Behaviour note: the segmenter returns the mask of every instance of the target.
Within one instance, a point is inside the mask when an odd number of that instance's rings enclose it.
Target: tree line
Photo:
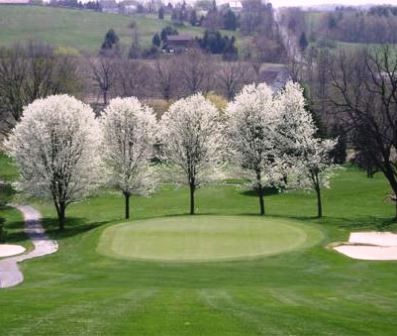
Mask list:
[[[288,82],[284,89],[274,94],[266,84],[245,86],[223,112],[217,108],[200,93],[175,101],[158,121],[152,109],[133,97],[112,99],[97,119],[89,106],[68,95],[55,95],[36,100],[24,108],[23,115],[5,143],[6,152],[13,157],[21,172],[20,186],[29,194],[52,199],[58,215],[60,229],[64,228],[67,208],[70,204],[88,195],[100,185],[109,185],[121,191],[125,199],[125,218],[130,217],[130,196],[151,193],[165,175],[169,181],[189,186],[190,214],[195,214],[195,191],[204,183],[217,178],[217,173],[227,165],[235,167],[239,177],[248,180],[258,195],[260,214],[265,215],[264,188],[269,186],[281,190],[292,188],[303,188],[315,191],[317,196],[317,216],[322,217],[321,187],[328,185],[334,166],[331,161],[330,152],[336,143],[332,140],[315,137],[316,128],[310,113],[306,108],[302,89],[299,84]]]

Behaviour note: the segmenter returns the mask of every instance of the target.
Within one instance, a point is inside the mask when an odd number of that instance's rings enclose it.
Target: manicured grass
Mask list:
[[[232,260],[274,255],[288,251],[314,245],[321,241],[322,235],[320,231],[309,226],[289,220],[277,218],[267,218],[240,216],[179,216],[173,217],[161,218],[111,226],[104,231],[99,241],[98,250],[102,254],[118,258],[180,262],[185,261],[194,262]]]
[[[136,22],[143,47],[150,47],[153,35],[167,25],[172,25],[171,20],[160,20],[153,16],[136,15],[128,16],[115,14],[99,13],[91,11],[35,6],[20,6],[2,5],[0,9],[0,45],[10,45],[30,40],[38,40],[58,46],[69,47],[85,51],[98,52],[106,32],[112,27],[119,36],[121,42],[127,49],[131,45],[133,33],[129,26],[132,21]],[[202,36],[204,29],[188,25],[177,28],[180,33],[186,33],[195,36]],[[234,35],[238,38],[237,33],[227,32],[229,36]]]
[[[14,163],[4,154],[0,152],[0,181],[6,181],[6,182],[15,180],[18,176],[18,173]]]
[[[363,172],[350,168],[343,171],[333,180],[332,189],[324,191],[325,218],[317,220],[312,217],[315,213],[315,199],[313,195],[300,192],[266,195],[266,203],[269,216],[301,222],[305,226],[323,231],[324,239],[314,246],[267,257],[224,262],[190,263],[120,260],[101,255],[96,251],[102,232],[115,224],[123,222],[123,200],[119,193],[102,192],[98,196],[71,206],[68,212],[69,218],[65,232],[57,233],[53,208],[49,202],[33,202],[43,211],[45,225],[50,234],[60,241],[60,250],[56,254],[27,262],[22,265],[26,281],[17,287],[0,291],[1,312],[0,325],[1,335],[238,335],[395,335],[397,324],[397,262],[373,262],[352,260],[327,248],[328,243],[347,239],[351,230],[396,230],[396,225],[391,222],[394,206],[388,201],[389,188],[381,175],[368,180]],[[217,216],[242,215],[257,219],[258,206],[257,198],[240,186],[233,184],[205,186],[197,192],[198,213]],[[167,216],[186,215],[188,208],[188,194],[186,189],[164,186],[150,198],[132,197],[133,218],[130,225],[141,219]]]

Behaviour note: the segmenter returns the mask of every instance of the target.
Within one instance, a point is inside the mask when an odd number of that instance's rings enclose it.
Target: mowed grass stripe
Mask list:
[[[108,228],[104,231],[99,241],[97,251],[107,256],[124,259],[136,259],[179,262],[193,262],[231,260],[273,255],[296,249],[312,246],[320,242],[323,237],[322,232],[317,228],[287,219],[254,217],[250,216],[179,216],[177,217],[159,218],[115,225]]]

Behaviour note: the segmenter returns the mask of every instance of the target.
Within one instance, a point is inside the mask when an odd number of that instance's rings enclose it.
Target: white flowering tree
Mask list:
[[[7,151],[15,160],[20,169],[21,175],[21,187],[27,192],[35,196],[52,198],[58,215],[60,229],[64,229],[66,208],[71,203],[82,198],[90,193],[97,184],[100,174],[99,164],[100,160],[98,146],[100,135],[98,124],[90,107],[72,97],[65,95],[58,95],[36,100],[24,109],[23,116],[10,135],[5,144]]]
[[[247,175],[247,177],[253,182],[259,198],[260,214],[265,215],[264,187],[268,186],[277,186],[281,180],[280,165],[281,163],[277,156],[276,145],[276,131],[278,120],[278,110],[273,100],[273,95],[271,89],[265,84],[253,85],[246,85],[242,91],[238,94],[233,102],[229,103],[226,113],[227,125],[227,132],[231,153],[233,158]]]
[[[156,119],[152,109],[140,103],[138,99],[134,97],[128,98],[117,98],[110,101],[101,118],[101,125],[103,136],[103,142],[102,153],[104,162],[112,185],[118,188],[123,193],[125,200],[125,218],[128,219],[130,215],[130,196],[133,194],[147,194],[152,190],[155,184],[155,179],[151,168],[150,161],[153,156],[153,149],[156,139],[156,132],[157,128]]]
[[[288,175],[288,183],[290,187],[298,187],[315,191],[317,198],[317,216],[322,217],[321,187],[329,187],[329,181],[335,167],[332,163],[330,154],[336,143],[334,140],[322,140],[315,137],[316,129],[311,114],[305,108],[305,101],[302,88],[298,83],[288,82],[283,90],[279,92],[275,100],[279,110],[279,121],[277,129],[277,140],[279,156],[284,163],[285,171]]]
[[[160,137],[165,160],[177,174],[189,186],[190,192],[190,215],[195,214],[195,191],[200,184],[211,176],[220,162],[222,157],[222,126],[218,110],[200,94],[196,94],[187,98],[176,101],[162,117],[160,124],[161,128]]]

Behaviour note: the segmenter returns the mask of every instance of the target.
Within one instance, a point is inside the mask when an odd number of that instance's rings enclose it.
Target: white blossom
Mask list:
[[[8,152],[15,160],[20,169],[21,175],[21,186],[26,192],[39,197],[52,197],[57,211],[61,229],[63,228],[66,208],[69,204],[86,196],[96,187],[99,181],[100,172],[98,144],[101,136],[98,125],[91,108],[72,97],[65,95],[59,95],[36,100],[25,108],[21,120],[14,129],[5,145]]]
[[[238,164],[244,171],[249,179],[254,182],[255,188],[258,192],[260,204],[260,213],[265,214],[263,195],[265,186],[274,186],[279,184],[282,179],[282,175],[280,169],[282,163],[277,156],[276,145],[277,136],[276,132],[279,119],[279,110],[273,99],[272,90],[265,84],[254,85],[254,84],[245,86],[242,91],[238,94],[233,102],[229,103],[226,113],[227,125],[227,133],[229,141],[230,151],[232,155],[232,161]]]
[[[174,171],[176,176],[183,178],[185,184],[190,187],[191,205],[190,213],[194,214],[194,193],[197,187],[202,183],[210,179],[216,169],[221,161],[223,145],[222,128],[219,112],[215,107],[200,94],[196,94],[184,99],[181,99],[173,104],[166,113],[162,116],[160,124],[161,128],[160,135],[160,139],[165,160]]]
[[[322,217],[321,187],[329,187],[329,182],[335,167],[332,163],[330,157],[330,153],[337,142],[329,139],[323,140],[315,137],[316,129],[311,115],[305,108],[305,103],[303,94],[303,90],[300,85],[296,83],[288,82],[284,90],[280,91],[276,98],[277,103],[280,114],[280,120],[277,131],[278,137],[278,150],[280,159],[284,161],[285,173],[288,178],[288,187],[297,187],[315,191],[317,196],[318,213],[318,217]]]
[[[153,109],[141,104],[137,98],[132,97],[130,98],[117,98],[110,101],[101,118],[101,126],[103,134],[103,141],[102,152],[103,158],[108,174],[111,185],[115,186],[122,191],[126,199],[126,218],[129,218],[129,198],[131,194],[147,194],[152,191],[156,183],[156,179],[153,173],[153,169],[150,162],[153,157],[153,149],[156,139],[157,125]]]

